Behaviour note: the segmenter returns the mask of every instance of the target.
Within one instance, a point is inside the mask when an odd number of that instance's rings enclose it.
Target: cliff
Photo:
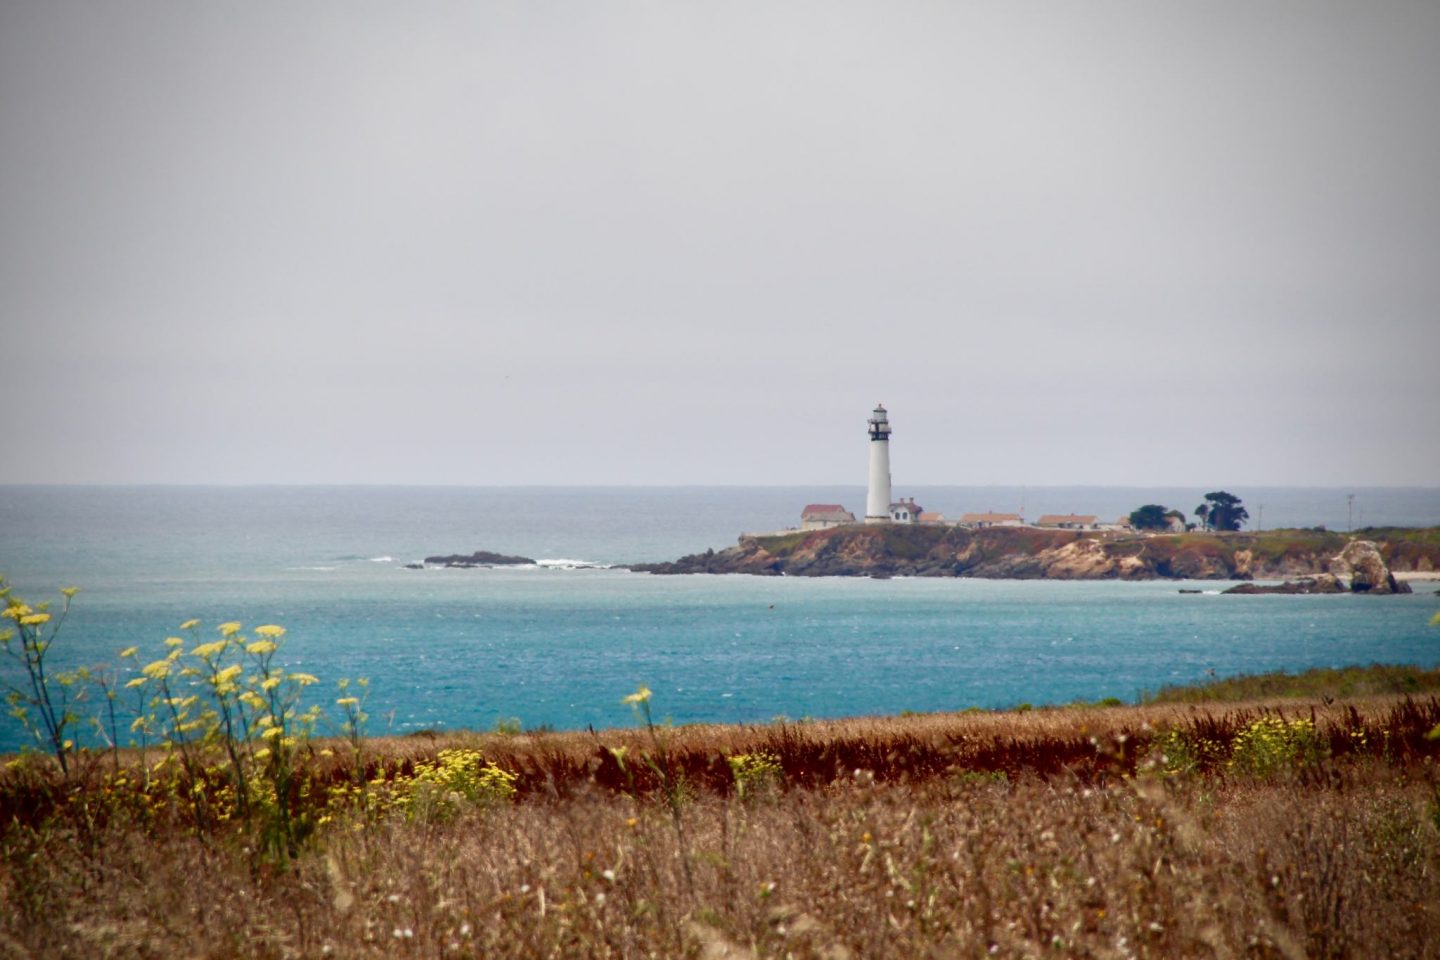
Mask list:
[[[1350,571],[1335,562],[1353,539],[1372,540],[1389,568],[1396,571],[1433,570],[1440,566],[1440,528],[1402,528],[1368,529],[1353,536],[1319,530],[1282,530],[1253,533],[1146,535],[998,527],[974,530],[950,526],[856,525],[767,536],[742,536],[735,547],[686,556],[672,562],[634,565],[632,569],[660,574],[697,573],[737,573],[803,576],[932,576],[1035,579],[1284,579],[1330,572],[1349,577]]]

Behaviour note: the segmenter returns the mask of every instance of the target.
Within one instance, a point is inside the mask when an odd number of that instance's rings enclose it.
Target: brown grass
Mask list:
[[[179,808],[142,815],[105,794],[104,757],[68,781],[40,763],[12,765],[0,781],[0,956],[112,957],[721,957],[1108,956],[1169,957],[1431,956],[1440,954],[1440,837],[1437,830],[1435,743],[1425,735],[1440,719],[1440,700],[1377,699],[1284,706],[1285,717],[1313,718],[1329,758],[1264,779],[1236,776],[1218,762],[1190,776],[1166,776],[1153,765],[1152,737],[1166,729],[1224,744],[1269,708],[1261,704],[1084,709],[866,719],[753,727],[690,726],[665,732],[671,785],[680,784],[680,821],[655,799],[665,784],[637,758],[656,747],[643,730],[530,735],[458,734],[368,742],[369,776],[397,775],[445,747],[471,747],[519,776],[517,801],[426,819],[342,817],[322,828],[297,859],[283,868],[260,854],[243,825],[197,836]],[[772,752],[785,772],[780,788],[737,797],[727,755]],[[306,765],[312,803],[347,775],[344,762],[316,753]],[[633,783],[608,748],[628,745]]]

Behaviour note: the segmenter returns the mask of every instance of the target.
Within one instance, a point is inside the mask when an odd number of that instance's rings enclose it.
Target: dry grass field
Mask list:
[[[0,956],[69,957],[1188,957],[1399,957],[1440,955],[1440,798],[1436,763],[1440,700],[1388,695],[1360,699],[1056,709],[736,727],[658,727],[588,733],[443,735],[301,744],[283,808],[291,829],[278,844],[265,816],[239,816],[222,764],[186,768],[173,759],[154,772],[157,753],[79,754],[67,775],[39,756],[10,764],[0,778]]]

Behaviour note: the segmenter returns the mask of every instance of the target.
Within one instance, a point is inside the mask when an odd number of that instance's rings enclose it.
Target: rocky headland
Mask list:
[[[673,562],[633,565],[631,569],[659,574],[704,573],[742,573],[760,575],[878,577],[903,576],[1089,580],[1112,579],[1286,580],[1330,575],[1347,581],[1346,589],[1371,593],[1408,592],[1408,586],[1394,578],[1392,571],[1428,572],[1440,568],[1440,528],[1370,528],[1355,536],[1319,530],[1281,530],[1252,533],[1193,533],[1158,535],[1003,527],[973,529],[948,526],[882,524],[844,526],[823,530],[742,536],[734,547],[685,556]]]

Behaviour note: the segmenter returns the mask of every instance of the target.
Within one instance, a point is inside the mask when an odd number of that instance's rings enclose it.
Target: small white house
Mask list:
[[[913,498],[908,498],[890,504],[889,510],[891,521],[899,523],[919,523],[921,516],[924,512],[923,508],[915,502]]]
[[[856,523],[855,516],[841,505],[835,504],[809,504],[802,510],[801,529],[806,530],[826,529],[843,525]]]

